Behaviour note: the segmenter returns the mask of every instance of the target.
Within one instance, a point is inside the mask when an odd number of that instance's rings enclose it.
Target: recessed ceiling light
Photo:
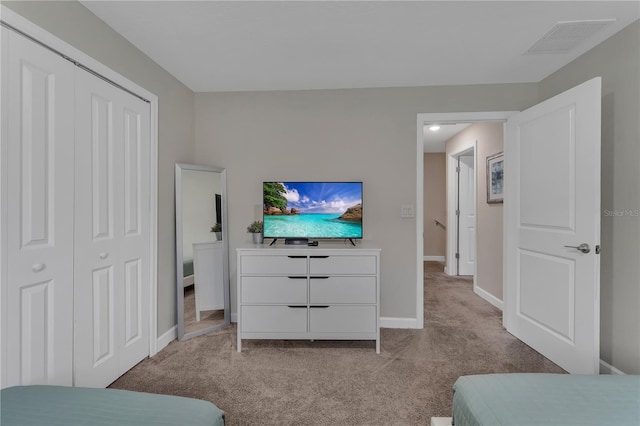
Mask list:
[[[440,126],[436,124],[434,124],[429,127],[429,129],[430,131],[435,132],[439,130],[440,128]]]

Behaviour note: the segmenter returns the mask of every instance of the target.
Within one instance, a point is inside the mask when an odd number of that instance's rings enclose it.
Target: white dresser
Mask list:
[[[194,282],[196,313],[196,321],[201,321],[201,311],[219,310],[224,309],[224,285],[223,272],[224,246],[222,241],[215,242],[193,243]]]
[[[301,246],[283,246],[279,247],[254,246],[237,249],[238,281],[238,324],[237,351],[241,351],[242,339],[375,340],[377,354],[380,350],[379,313],[380,250],[373,248],[325,248]]]

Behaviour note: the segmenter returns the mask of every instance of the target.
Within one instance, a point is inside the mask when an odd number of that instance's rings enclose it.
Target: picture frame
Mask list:
[[[487,157],[487,168],[486,172],[487,180],[487,204],[499,204],[503,203],[504,197],[504,152],[500,152]]]

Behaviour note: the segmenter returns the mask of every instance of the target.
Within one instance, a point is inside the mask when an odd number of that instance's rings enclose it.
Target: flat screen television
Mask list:
[[[265,238],[282,239],[350,239],[361,239],[363,234],[362,221],[362,201],[363,187],[362,182],[263,182],[263,220],[264,224],[263,233]]]

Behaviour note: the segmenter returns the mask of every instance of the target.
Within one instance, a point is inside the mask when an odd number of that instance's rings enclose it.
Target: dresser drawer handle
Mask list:
[[[310,256],[310,258],[315,259],[325,259],[330,257],[327,255],[319,255],[317,256]]]
[[[296,259],[306,259],[307,256],[298,256],[290,255],[286,257],[289,257],[287,258]]]
[[[329,279],[329,276],[311,276],[310,279]]]
[[[306,280],[308,278],[305,276],[288,276],[289,279],[302,279]]]
[[[305,305],[302,306],[298,305],[288,305],[289,308],[305,308],[306,310],[307,306]]]
[[[329,308],[329,305],[311,305],[310,308],[323,308],[321,309]]]

